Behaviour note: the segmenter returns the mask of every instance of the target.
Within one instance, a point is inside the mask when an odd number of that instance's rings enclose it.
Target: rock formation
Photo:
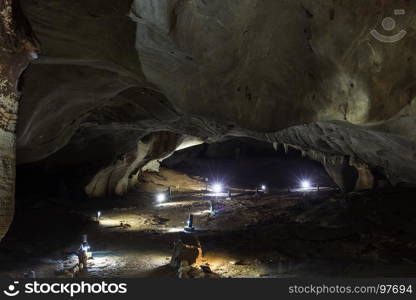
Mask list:
[[[24,29],[19,27],[17,17],[17,13],[13,11],[12,0],[0,0],[0,108],[0,241],[8,229],[14,214],[15,162],[16,164],[16,124],[17,120],[19,96],[18,85],[18,80],[22,72],[26,67],[29,62],[30,58],[35,56],[34,52],[35,48],[27,38]]]
[[[170,156],[176,151],[202,142],[196,138],[188,137],[184,137],[180,135],[169,132],[158,132],[149,135],[138,142],[137,148],[134,152],[128,153],[119,159],[112,165],[99,171],[92,180],[86,187],[86,194],[91,197],[101,197],[110,194],[123,195],[127,192],[128,188],[136,183],[140,172],[150,169],[157,172],[159,171],[159,162]]]

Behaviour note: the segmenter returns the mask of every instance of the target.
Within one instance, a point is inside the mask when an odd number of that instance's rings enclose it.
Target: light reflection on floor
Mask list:
[[[174,201],[151,205],[147,208],[140,208],[103,210],[99,222],[100,226],[97,232],[88,235],[92,243],[108,251],[94,251],[94,259],[89,261],[88,272],[83,276],[88,277],[143,277],[162,268],[167,267],[159,273],[163,275],[172,271],[168,266],[173,247],[173,242],[184,229],[186,221],[190,214],[194,215],[195,232],[199,235],[209,234],[215,232],[238,230],[245,227],[248,221],[256,220],[260,218],[252,208],[267,205],[274,205],[280,208],[281,197],[268,194],[259,196],[242,194],[241,199],[236,197],[229,200],[219,198],[210,200],[205,197],[194,197],[195,195],[188,194],[179,196]],[[204,258],[214,272],[224,277],[264,277],[272,273],[263,262],[245,261],[226,253],[222,253],[223,249],[210,250]],[[210,209],[213,201],[219,209],[214,217]],[[287,196],[289,203],[292,199]],[[296,193],[290,196],[296,197]]]
[[[93,259],[89,260],[88,265],[88,277],[124,277],[137,276],[144,272],[153,270],[159,267],[164,266],[169,263],[170,257],[169,257],[162,253],[151,252],[153,253],[136,251],[134,252],[130,251],[127,253],[123,252],[103,251],[93,252]]]
[[[200,203],[205,200],[195,200],[193,201],[179,201],[160,203],[155,205],[155,207],[160,208],[166,208],[178,206],[191,206]],[[206,200],[205,202],[207,202]]]

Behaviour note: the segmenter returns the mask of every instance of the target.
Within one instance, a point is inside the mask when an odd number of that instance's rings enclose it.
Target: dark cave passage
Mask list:
[[[248,139],[233,139],[222,143],[206,144],[182,150],[161,163],[168,168],[172,168],[185,173],[211,179],[211,181],[224,181],[236,187],[240,186],[245,188],[250,187],[254,189],[263,185],[270,187],[282,189],[290,187],[295,188],[299,186],[301,181],[306,179],[312,182],[311,184],[329,187],[336,186],[323,167],[319,162],[306,158],[302,158],[301,152],[291,148],[286,154],[283,147],[275,150],[270,143],[259,142]]]

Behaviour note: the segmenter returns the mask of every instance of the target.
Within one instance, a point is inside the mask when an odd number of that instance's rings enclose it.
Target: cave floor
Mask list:
[[[191,234],[198,238],[202,246],[204,263],[208,263],[212,271],[222,277],[379,277],[412,277],[416,275],[416,207],[413,201],[414,190],[390,190],[342,195],[333,190],[313,191],[308,193],[277,190],[259,196],[253,191],[233,190],[233,197],[227,200],[224,194],[216,198],[201,189],[203,183],[190,178],[191,189],[187,191],[173,191],[172,199],[159,205],[155,204],[154,193],[133,191],[125,197],[94,200],[70,206],[64,204],[30,208],[18,212],[11,230],[0,246],[0,276],[22,277],[25,272],[33,269],[38,277],[57,277],[57,271],[70,267],[77,261],[71,253],[78,248],[81,234],[87,234],[94,258],[89,261],[88,269],[77,275],[81,277],[177,277],[176,273],[169,265],[174,241],[182,234],[188,214],[193,214],[196,231]],[[99,223],[93,220],[99,209],[102,213]],[[176,175],[172,172],[164,171],[162,178]],[[210,210],[210,198],[216,211],[215,217]],[[185,177],[179,177],[182,183]]]

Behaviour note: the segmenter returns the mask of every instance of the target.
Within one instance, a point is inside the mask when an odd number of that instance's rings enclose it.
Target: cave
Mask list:
[[[416,4],[410,1],[283,0],[0,0],[0,275],[15,278],[186,278],[416,277],[416,103],[415,22]]]

